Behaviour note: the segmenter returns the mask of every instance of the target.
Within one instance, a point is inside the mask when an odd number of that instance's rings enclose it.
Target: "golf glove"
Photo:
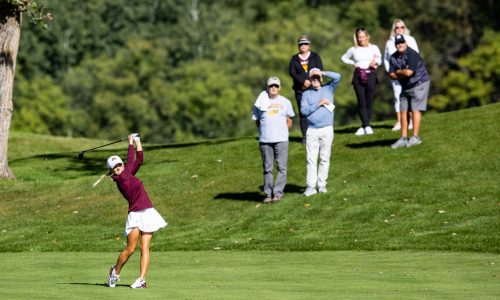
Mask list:
[[[140,141],[140,137],[139,133],[133,133],[131,134],[132,136],[134,141],[136,142]]]

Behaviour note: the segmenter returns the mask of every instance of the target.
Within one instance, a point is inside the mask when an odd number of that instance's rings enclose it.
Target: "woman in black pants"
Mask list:
[[[381,64],[381,53],[379,47],[369,43],[370,37],[368,32],[363,28],[357,28],[354,34],[353,38],[355,46],[348,49],[346,53],[341,58],[343,62],[354,66],[354,73],[352,83],[357,97],[359,113],[362,125],[355,133],[357,136],[373,134],[373,130],[370,125],[372,113],[372,109],[375,89],[377,83],[376,72],[377,67]]]

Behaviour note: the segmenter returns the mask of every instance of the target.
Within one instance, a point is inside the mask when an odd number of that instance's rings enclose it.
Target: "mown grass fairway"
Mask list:
[[[108,262],[115,260],[115,253],[1,253],[2,266],[0,293],[3,299],[127,299],[135,298],[146,299],[497,299],[500,294],[500,263],[498,255],[465,253],[413,252],[365,252],[361,251],[283,252],[250,251],[153,252],[153,263],[148,277],[149,288],[145,290],[132,290],[127,286],[135,279],[138,256],[134,256],[124,270],[118,286],[113,289],[104,286]]]
[[[152,288],[145,291],[131,291],[127,288],[107,289],[102,286],[109,266],[114,262],[125,241],[122,233],[128,206],[109,179],[92,189],[93,182],[106,172],[105,160],[111,154],[126,155],[126,143],[86,154],[83,160],[77,160],[78,152],[108,142],[14,133],[10,136],[9,163],[18,179],[0,182],[0,256],[2,269],[0,294],[13,298],[35,298],[42,294],[47,298],[96,298],[129,296],[138,293],[147,298],[194,299],[244,299],[255,298],[276,299],[365,298],[388,299],[494,299],[499,297],[500,210],[500,163],[497,119],[500,114],[500,105],[496,104],[450,113],[424,115],[422,135],[424,143],[415,148],[392,150],[389,145],[398,138],[398,133],[390,132],[390,123],[378,123],[373,136],[355,137],[353,128],[336,128],[328,194],[304,197],[305,167],[305,149],[296,137],[290,142],[289,173],[285,198],[278,204],[263,205],[260,189],[262,182],[260,155],[255,137],[159,145],[145,144],[145,163],[139,173],[156,208],[169,221],[169,226],[156,234],[152,244],[153,261],[148,279]],[[124,272],[122,284],[131,284],[138,272],[137,253]]]
[[[378,124],[372,137],[355,137],[351,128],[337,128],[328,188],[329,193],[308,198],[303,196],[305,177],[305,150],[300,142],[291,142],[288,181],[285,198],[279,204],[261,205],[262,170],[258,144],[254,137],[230,140],[217,140],[188,144],[145,145],[145,163],[138,175],[143,181],[155,207],[165,216],[170,225],[154,238],[153,250],[292,250],[299,251],[322,250],[438,250],[500,253],[499,182],[500,158],[496,124],[500,111],[500,104],[444,114],[426,114],[422,134],[423,144],[415,148],[392,150],[389,146],[399,135],[390,131],[390,125]],[[94,189],[90,186],[106,171],[105,160],[111,154],[126,155],[126,144],[110,149],[87,153],[82,161],[76,158],[80,151],[103,143],[99,141],[48,137],[13,133],[10,145],[10,165],[18,178],[13,181],[0,181],[2,196],[0,203],[0,251],[118,251],[123,245],[122,233],[127,207],[113,182],[106,180]]]

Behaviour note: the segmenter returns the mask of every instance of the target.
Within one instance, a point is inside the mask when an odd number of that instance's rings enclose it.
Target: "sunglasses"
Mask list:
[[[403,29],[406,27],[404,26],[396,26],[395,29]]]
[[[303,43],[299,44],[299,47],[306,45],[310,45],[307,43]]]
[[[273,88],[279,88],[279,85],[275,84],[272,84],[267,87],[271,88],[275,87]]]

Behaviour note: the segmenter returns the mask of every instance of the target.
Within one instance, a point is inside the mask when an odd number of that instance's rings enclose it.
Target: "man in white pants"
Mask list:
[[[301,112],[307,119],[308,123],[308,127],[306,135],[307,167],[306,185],[305,196],[311,196],[318,192],[323,193],[327,192],[326,186],[329,170],[331,150],[332,144],[334,137],[333,127],[334,115],[333,111],[334,107],[334,93],[340,81],[341,75],[334,72],[322,71],[318,69],[312,69],[310,72],[311,88],[304,92],[301,101]],[[333,79],[322,87],[323,75]],[[318,154],[320,159],[318,168]]]

